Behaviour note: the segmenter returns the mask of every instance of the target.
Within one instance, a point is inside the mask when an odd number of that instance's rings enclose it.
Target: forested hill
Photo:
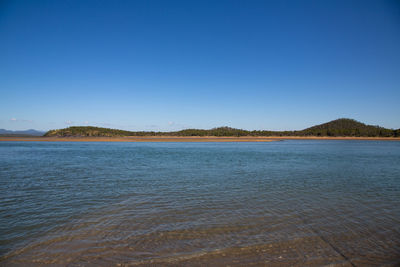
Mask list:
[[[129,136],[342,136],[365,137],[400,137],[400,129],[394,130],[377,126],[367,125],[352,119],[339,119],[298,131],[269,131],[263,130],[251,131],[226,127],[213,128],[208,130],[198,129],[188,129],[172,132],[137,131],[126,131],[122,130],[87,126],[76,126],[63,129],[49,131],[43,136],[52,137],[50,136],[65,137],[84,137],[89,136],[106,137]]]
[[[300,135],[323,136],[359,136],[372,137],[377,136],[382,137],[399,136],[399,129],[397,130],[388,129],[378,126],[367,125],[352,119],[338,119],[329,122],[311,127],[304,130],[300,131]]]
[[[53,136],[64,137],[84,137],[99,136],[103,137],[126,136],[130,136],[135,135],[135,132],[128,131],[122,130],[105,128],[89,126],[74,126],[66,128],[62,129],[56,130],[51,130],[47,132],[44,136],[49,137]]]

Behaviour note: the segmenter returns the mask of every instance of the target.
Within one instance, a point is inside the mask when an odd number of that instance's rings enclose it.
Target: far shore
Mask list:
[[[353,140],[400,141],[400,137],[329,137],[307,136],[306,137],[300,136],[279,136],[257,137],[251,136],[235,137],[195,136],[188,137],[176,136],[127,136],[125,137],[0,137],[0,141],[36,141],[59,142],[268,142],[284,140]]]

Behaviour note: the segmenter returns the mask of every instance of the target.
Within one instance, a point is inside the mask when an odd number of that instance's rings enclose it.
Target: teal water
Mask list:
[[[82,265],[107,266],[120,264],[135,265],[220,265],[317,266],[329,264],[340,266],[400,265],[400,141],[313,141],[288,141],[261,143],[150,143],[40,142],[0,142],[0,265]]]

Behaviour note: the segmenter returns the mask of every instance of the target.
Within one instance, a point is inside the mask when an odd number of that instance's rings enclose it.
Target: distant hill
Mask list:
[[[89,137],[93,136],[102,137],[127,136],[135,135],[135,132],[128,131],[122,130],[105,128],[89,126],[74,126],[66,128],[55,130],[51,130],[47,132],[46,132],[44,136],[49,137],[53,136],[62,137]]]
[[[271,131],[263,130],[251,131],[227,127],[220,127],[207,130],[201,129],[187,129],[179,131],[169,132],[139,131],[130,131],[88,126],[77,126],[56,130],[50,130],[43,136],[52,137],[50,136],[63,137],[87,137],[91,136],[102,137],[141,136],[342,136],[365,137],[400,137],[400,129],[396,130],[388,129],[378,126],[367,125],[352,119],[342,118],[318,125],[299,131]]]
[[[308,128],[302,131],[301,130],[302,135],[320,136],[362,136],[375,137],[373,136],[386,137],[395,136],[397,131],[388,129],[378,126],[367,125],[358,121],[351,119],[342,118]]]
[[[36,131],[38,130],[31,129],[20,131],[15,131],[3,129],[0,129],[0,136],[41,136],[45,134],[45,132],[41,131]]]

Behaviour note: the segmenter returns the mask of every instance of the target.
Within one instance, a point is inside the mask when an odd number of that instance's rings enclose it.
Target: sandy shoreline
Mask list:
[[[143,137],[134,136],[130,137],[0,137],[0,141],[36,141],[59,142],[269,142],[283,140],[373,140],[396,141],[400,141],[400,137],[389,137],[385,138],[379,137],[311,137],[289,136],[254,137],[214,137],[210,136],[206,137],[188,137],[166,136],[149,136]]]

